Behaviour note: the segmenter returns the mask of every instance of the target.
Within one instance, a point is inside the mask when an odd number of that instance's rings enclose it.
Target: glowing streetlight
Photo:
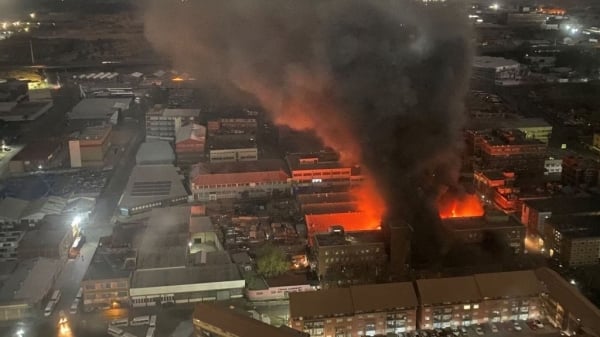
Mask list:
[[[576,281],[573,279],[571,279],[570,282],[571,285],[576,285]]]
[[[499,4],[495,3],[491,5],[490,4],[489,8],[494,10],[498,10],[499,8]]]
[[[29,14],[29,15],[31,19],[35,19],[36,17],[36,13],[33,12]]]

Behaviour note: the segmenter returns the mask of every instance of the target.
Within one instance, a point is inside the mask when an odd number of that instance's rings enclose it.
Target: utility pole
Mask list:
[[[35,61],[33,49],[32,41],[31,38],[29,42],[31,58],[32,65],[35,65]]]

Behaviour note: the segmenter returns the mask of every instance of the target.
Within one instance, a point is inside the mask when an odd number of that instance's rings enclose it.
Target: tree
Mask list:
[[[266,278],[275,277],[280,275],[286,272],[289,268],[289,264],[284,253],[280,248],[268,243],[260,249],[257,255],[257,266],[259,274]]]

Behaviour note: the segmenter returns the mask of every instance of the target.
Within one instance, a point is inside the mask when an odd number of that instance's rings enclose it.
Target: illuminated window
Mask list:
[[[471,306],[469,305],[464,305],[463,308],[465,310],[470,310],[471,308]]]
[[[473,309],[479,309],[479,304],[474,304],[473,307]]]

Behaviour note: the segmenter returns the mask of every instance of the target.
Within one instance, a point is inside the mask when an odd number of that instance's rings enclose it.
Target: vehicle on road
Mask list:
[[[498,333],[498,331],[499,331],[497,326],[495,324],[491,324],[491,331],[494,333]]]
[[[85,237],[83,236],[79,236],[75,238],[75,239],[72,246],[69,251],[69,257],[70,259],[74,259],[78,257],[80,253],[82,247],[85,241]]]
[[[150,320],[150,316],[146,315],[147,316],[140,316],[136,317],[131,320],[130,325],[133,326],[145,325],[149,324]]]
[[[83,293],[83,288],[80,287],[76,296],[76,298],[81,300]]]
[[[481,326],[477,326],[475,329],[476,334],[481,336],[484,335],[484,332]]]
[[[537,320],[537,319],[533,321],[533,325],[537,326],[535,327],[542,329],[540,328],[544,328],[544,324],[539,320]]]
[[[63,325],[68,323],[68,317],[66,313],[62,310],[60,310],[59,313],[59,317],[58,326]]]
[[[128,326],[129,324],[129,320],[125,318],[121,319],[112,320],[110,323],[110,326],[117,327],[124,326]]]
[[[146,337],[154,337],[155,331],[155,327],[149,327],[146,332]]]
[[[44,314],[45,317],[49,317],[52,313],[55,307],[56,304],[57,303],[51,300],[47,303],[47,306],[45,307]]]
[[[124,331],[121,329],[120,328],[109,325],[108,328],[108,334],[114,337],[119,337],[123,335]]]
[[[72,304],[70,308],[69,313],[74,314],[76,314],[77,313],[80,301],[78,298],[75,298],[75,299]]]
[[[151,315],[150,318],[149,326],[152,327],[156,327],[157,316],[155,315]]]
[[[516,331],[522,331],[522,327],[520,325],[518,321],[514,321],[513,324],[515,332]]]

